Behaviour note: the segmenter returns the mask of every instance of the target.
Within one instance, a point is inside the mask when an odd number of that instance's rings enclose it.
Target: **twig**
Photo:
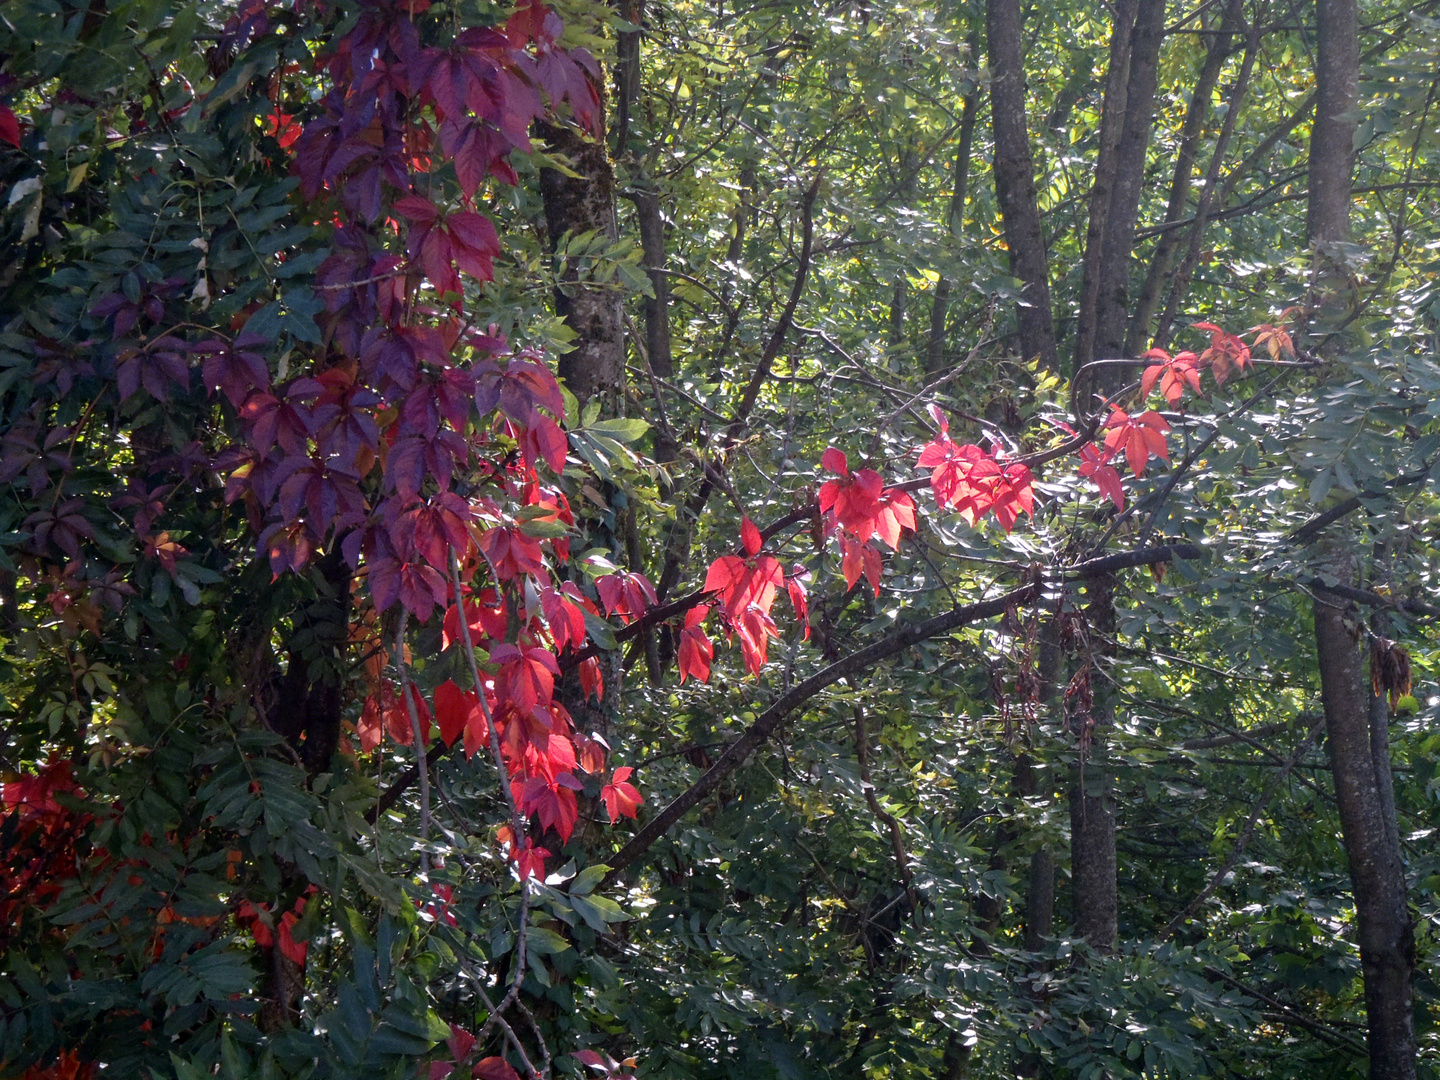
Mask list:
[[[870,778],[868,763],[868,737],[864,710],[858,700],[853,708],[857,761],[863,794],[873,814],[888,826],[897,869],[912,911],[918,915],[919,907],[905,845],[903,825],[881,806]],[[856,688],[851,684],[852,693]]]
[[[428,846],[431,814],[430,807],[430,785],[425,746],[425,733],[421,728],[405,661],[405,634],[409,613],[408,609],[402,607],[396,634],[396,663],[399,670],[401,693],[410,722],[415,749],[416,763],[415,767],[420,783],[421,837],[420,860],[422,874],[428,876],[429,864]]]

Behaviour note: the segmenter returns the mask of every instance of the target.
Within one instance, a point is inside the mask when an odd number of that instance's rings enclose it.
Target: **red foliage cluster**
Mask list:
[[[91,821],[91,815],[75,811],[59,802],[58,795],[82,797],[70,760],[53,760],[32,775],[22,776],[0,784],[0,806],[3,810],[0,831],[0,941],[17,925],[22,909],[46,906],[60,894],[64,882],[76,874],[78,857],[76,846]]]
[[[243,927],[249,930],[259,946],[265,949],[278,947],[282,955],[294,963],[304,966],[309,942],[293,938],[293,930],[306,906],[308,896],[313,895],[316,890],[312,884],[306,894],[298,897],[290,907],[277,914],[270,905],[262,904],[257,906],[246,900],[241,902],[235,913],[236,921]]]
[[[939,409],[932,407],[931,412],[939,428],[938,438],[919,449],[918,467],[931,469],[932,488],[939,506],[953,508],[972,526],[991,511],[1006,532],[1011,532],[1021,513],[1033,514],[1033,476],[1024,463],[1010,461],[997,444],[988,453],[975,444],[956,445],[948,436],[948,420]]]
[[[568,541],[552,526],[575,524],[565,496],[541,476],[565,468],[564,401],[551,370],[536,353],[511,354],[497,332],[475,329],[462,318],[464,281],[490,281],[502,245],[479,200],[486,180],[514,184],[510,152],[528,148],[531,123],[561,110],[586,127],[597,117],[596,66],[586,52],[559,49],[560,19],[538,2],[525,2],[503,27],[461,30],[448,44],[426,45],[418,21],[429,4],[371,0],[323,60],[332,88],[293,143],[294,169],[306,198],[338,202],[332,253],[316,272],[326,306],[322,326],[333,355],[317,372],[274,387],[244,332],[233,342],[207,342],[206,380],[236,407],[248,439],[229,459],[228,498],[245,500],[275,573],[302,568],[317,549],[338,545],[353,567],[364,567],[376,610],[398,604],[422,622],[440,608],[446,649],[468,642],[490,659],[483,687],[441,684],[430,703],[412,685],[409,700],[376,669],[359,726],[362,748],[376,747],[385,731],[401,745],[428,738],[434,723],[447,744],[463,737],[467,755],[489,745],[493,729],[520,810],[568,840],[578,817],[576,771],[602,772],[604,749],[576,729],[554,692],[560,651],[582,648],[597,604],[572,582],[555,581],[554,567],[569,559]],[[633,619],[654,602],[654,591],[638,574],[601,577],[598,592],[607,613]],[[542,849],[512,836],[512,851],[527,873],[544,871]],[[607,806],[633,817],[640,795],[619,776]],[[487,477],[486,485],[462,495],[453,483],[458,475]],[[276,114],[274,134],[289,143],[290,118]],[[458,597],[451,586],[452,559],[468,584]],[[593,663],[585,670],[587,689],[604,692]],[[388,245],[390,235],[403,236],[403,253]],[[161,388],[165,367],[148,381]]]

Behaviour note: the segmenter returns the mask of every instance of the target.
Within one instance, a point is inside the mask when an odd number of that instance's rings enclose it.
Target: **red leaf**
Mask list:
[[[519,1073],[502,1058],[495,1056],[491,1056],[483,1059],[474,1066],[472,1075],[479,1080],[520,1080]]]
[[[693,677],[702,682],[709,680],[714,652],[713,645],[703,629],[703,621],[709,610],[704,607],[696,607],[687,614],[684,627],[681,632],[678,650],[678,661],[680,680],[682,686],[687,676]]]
[[[770,616],[757,605],[753,604],[732,619],[734,630],[740,639],[744,661],[751,674],[757,675],[766,662],[769,638],[779,636],[779,631]]]
[[[792,571],[792,576],[786,580],[787,590],[797,618],[803,626],[802,640],[808,640],[810,633],[810,626],[808,622],[808,593],[803,580],[810,576],[809,571],[801,565],[797,564]]]
[[[881,589],[880,585],[882,566],[880,552],[868,543],[862,546],[862,554],[864,562],[864,571],[873,589],[875,596],[879,596]]]
[[[1148,396],[1158,381],[1163,395],[1172,408],[1179,406],[1186,385],[1199,394],[1201,388],[1198,367],[1199,358],[1192,352],[1183,352],[1171,358],[1161,350],[1155,349],[1147,353],[1147,357],[1164,358],[1161,363],[1148,367],[1143,375],[1141,384],[1142,396]]]
[[[726,613],[734,621],[746,608],[755,605],[768,615],[777,592],[784,580],[783,570],[777,560],[769,556],[760,556],[748,561],[732,555],[725,555],[714,561],[707,573],[704,589],[717,594]]]
[[[618,822],[620,816],[636,819],[638,808],[644,800],[635,785],[627,782],[634,770],[627,766],[615,769],[610,782],[602,787],[601,794],[612,824]]]
[[[479,596],[479,604],[473,599],[464,599],[463,606],[472,644],[481,645],[488,639],[502,640],[506,636],[508,621],[506,613],[493,589],[485,589]],[[447,649],[460,639],[460,609],[452,604],[447,609],[442,628],[442,648]]]
[[[497,698],[523,713],[532,711],[536,706],[548,704],[552,697],[555,677],[559,675],[559,666],[553,654],[540,646],[498,644],[490,652],[490,660],[500,666],[495,681]]]
[[[414,726],[402,697],[391,689],[382,696],[385,726],[395,743],[407,746],[412,745],[414,740]],[[432,719],[430,710],[418,688],[413,683],[409,685],[410,696],[424,743],[429,744],[431,737]]]
[[[452,745],[461,734],[466,734],[467,757],[471,757],[478,746],[489,744],[488,729],[476,694],[472,691],[463,691],[451,680],[446,680],[437,687],[434,693],[434,712],[442,740],[447,746]]]
[[[447,1040],[447,1046],[452,1056],[456,1062],[463,1061],[473,1049],[476,1041],[475,1036],[458,1026],[451,1024],[451,1034]]]
[[[646,610],[657,602],[654,587],[644,575],[630,572],[618,572],[596,578],[596,586],[607,614],[620,616],[627,622],[644,614]]]
[[[509,527],[497,527],[484,532],[480,539],[480,545],[500,581],[511,581],[529,575],[545,577],[543,554],[538,541],[515,528]]]
[[[1033,515],[1033,477],[1028,467],[1020,463],[1011,463],[1002,467],[1002,475],[994,482],[994,511],[997,520],[1007,533],[1012,530],[1021,512]]]
[[[763,542],[759,530],[751,519],[747,516],[742,519],[741,530],[742,544],[748,556],[754,556],[760,552]]]
[[[0,138],[18,148],[20,144],[20,127],[18,119],[9,106],[0,104]]]
[[[862,541],[867,540],[874,533],[878,517],[885,505],[884,481],[876,471],[861,468],[841,480],[830,481],[823,485],[818,494],[818,500],[822,513],[833,512],[839,524],[852,532]]]
[[[562,840],[568,842],[578,818],[578,807],[575,793],[569,787],[550,783],[544,778],[538,777],[512,784],[512,791],[521,810],[526,816],[537,815],[542,829],[555,829]]]
[[[593,697],[598,701],[603,698],[604,690],[604,682],[598,659],[594,657],[589,657],[579,665],[579,676],[584,697],[586,701]]]
[[[356,725],[360,743],[360,752],[368,752],[378,748],[382,741],[384,724],[383,717],[384,704],[379,693],[373,693],[365,698],[360,717]]]
[[[423,197],[414,194],[404,196],[394,202],[393,208],[416,225],[424,229],[429,229],[440,216],[440,209]]]
[[[595,611],[593,605],[579,591],[577,586],[570,582],[565,582],[560,590],[545,588],[541,594],[541,605],[557,650],[582,647],[586,639],[584,615],[585,610]]]
[[[521,879],[533,877],[543,880],[545,875],[544,866],[545,859],[549,857],[551,853],[545,848],[535,847],[532,840],[527,837],[525,843],[525,847],[514,856]]]
[[[1109,464],[1109,452],[1103,454],[1094,444],[1088,444],[1081,449],[1079,456],[1082,462],[1078,470],[1080,475],[1092,478],[1096,483],[1103,497],[1109,497],[1117,510],[1124,510],[1125,498],[1118,471]]]
[[[842,555],[842,573],[847,585],[847,589],[853,589],[864,571],[864,564],[862,552],[864,545],[842,534],[840,540]]]
[[[849,477],[848,461],[847,456],[841,451],[834,447],[830,447],[822,454],[821,463],[826,470],[836,473],[843,477]]]
[[[1165,420],[1157,413],[1150,411],[1132,417],[1123,410],[1115,407],[1105,426],[1108,431],[1105,442],[1108,457],[1123,451],[1134,476],[1139,477],[1143,475],[1148,460],[1153,457],[1168,461],[1168,448],[1163,434],[1169,430]]]
[[[894,489],[888,489],[879,502],[880,508],[874,518],[874,533],[893,550],[897,550],[903,529],[915,530],[916,524],[913,501],[908,494]]]
[[[1211,336],[1211,345],[1199,356],[1199,364],[1209,363],[1218,386],[1224,384],[1232,367],[1238,371],[1243,371],[1250,359],[1250,347],[1237,336],[1229,333],[1213,323],[1202,322],[1191,324],[1194,328],[1209,332]]]

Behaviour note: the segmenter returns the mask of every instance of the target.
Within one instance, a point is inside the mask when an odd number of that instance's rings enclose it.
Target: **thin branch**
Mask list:
[[[1167,940],[1178,928],[1220,885],[1233,869],[1255,833],[1259,818],[1298,760],[1314,743],[1323,726],[1323,715],[1313,718],[1310,729],[1275,775],[1252,810],[1226,861],[1214,875],[1204,889],[1167,923],[1157,939],[1161,942]]]
[[[888,827],[897,870],[913,912],[919,912],[918,898],[915,892],[905,844],[905,836],[902,824],[880,804],[870,777],[868,762],[868,734],[863,706],[857,701],[853,707],[857,761],[863,794],[873,814]],[[852,691],[856,688],[850,683]]]
[[[1255,988],[1212,966],[1207,966],[1203,969],[1207,975],[1225,982],[1249,996],[1270,1006],[1277,1011],[1277,1018],[1284,1022],[1297,1024],[1328,1042],[1364,1057],[1367,1053],[1365,1048],[1353,1040],[1332,1031],[1327,1027]]]
[[[426,733],[422,731],[405,660],[405,632],[408,622],[409,610],[402,607],[396,634],[396,664],[399,671],[401,694],[410,722],[416,757],[415,769],[420,781],[421,838],[420,860],[422,874],[428,876],[429,866],[428,844],[431,819],[429,771],[426,759],[425,740]]]
[[[617,854],[608,860],[612,868],[603,881],[602,888],[614,882],[621,872],[660,839],[682,816],[715,788],[777,730],[791,714],[824,689],[849,675],[860,673],[920,642],[980,620],[1003,614],[1009,607],[1035,601],[1041,594],[1041,586],[1034,582],[987,601],[972,604],[902,628],[814,674],[777,698],[720,756],[712,767],[693,785],[647,822]]]

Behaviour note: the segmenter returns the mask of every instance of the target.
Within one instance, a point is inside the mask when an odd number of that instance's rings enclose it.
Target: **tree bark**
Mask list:
[[[615,207],[615,178],[604,140],[604,104],[598,110],[601,135],[592,138],[573,125],[536,124],[537,132],[551,153],[564,158],[577,176],[570,177],[554,169],[541,169],[540,184],[551,251],[557,251],[567,236],[594,231],[613,240],[618,237]],[[559,357],[558,373],[582,404],[597,396],[616,396],[624,382],[624,354],[622,296],[616,288],[579,281],[572,268],[556,286],[556,309],[577,336],[572,351]]]
[[[1104,680],[1092,674],[1093,685],[1097,685],[1089,745],[1073,773],[1069,795],[1071,826],[1071,862],[1076,932],[1100,953],[1112,950],[1118,931],[1116,825],[1105,740],[1106,732],[1113,722],[1113,704]],[[1091,635],[1112,640],[1116,625],[1113,593],[1114,575],[1105,575],[1090,580],[1092,595],[1085,612]],[[1096,648],[1091,663],[1103,658],[1102,649]]]
[[[1155,329],[1153,342],[1156,347],[1167,348],[1170,334],[1178,317],[1179,308],[1193,274],[1202,256],[1204,233],[1213,211],[1222,206],[1234,177],[1229,177],[1224,185],[1219,184],[1220,170],[1248,87],[1260,46],[1260,33],[1252,27],[1249,35],[1241,68],[1227,104],[1225,119],[1212,151],[1203,191],[1189,229],[1188,247],[1179,267],[1171,278],[1164,307]]]
[[[1054,931],[1055,867],[1054,854],[1049,845],[1044,845],[1031,856],[1025,899],[1024,930],[1025,948],[1030,951],[1039,951]],[[1064,655],[1060,642],[1059,620],[1053,617],[1047,619],[1041,631],[1037,661],[1040,707],[1054,719],[1063,716],[1063,699],[1061,695]],[[1032,763],[1028,763],[1028,795],[1041,794],[1039,777]],[[1054,795],[1048,783],[1043,792],[1048,801]],[[1023,785],[1017,770],[1017,788]]]
[[[1336,796],[1355,901],[1366,1005],[1371,1080],[1412,1080],[1416,1075],[1416,1045],[1411,1002],[1415,944],[1406,899],[1405,880],[1395,825],[1387,735],[1388,704],[1367,686],[1354,611],[1346,600],[1322,589],[1316,591],[1314,605],[1317,655]]]
[[[1048,277],[1048,259],[1039,214],[1025,107],[1022,22],[1019,0],[987,0],[987,46],[991,78],[991,119],[994,142],[994,175],[997,198],[1000,205],[1011,271],[1022,282],[1022,301],[1015,307],[1020,350],[1025,359],[1038,357],[1047,368],[1055,369],[1058,364]]]
[[[1130,47],[1128,79],[1123,126],[1115,155],[1115,169],[1097,273],[1095,332],[1092,359],[1123,356],[1129,309],[1129,279],[1133,261],[1136,221],[1143,182],[1146,157],[1152,127],[1159,52],[1164,36],[1165,0],[1140,0]],[[1121,382],[1126,381],[1125,368],[1113,368]]]
[[[1322,695],[1336,795],[1354,897],[1366,1006],[1371,1080],[1413,1080],[1417,1068],[1412,1006],[1414,942],[1395,822],[1388,745],[1386,701],[1376,701],[1363,671],[1353,607],[1341,596],[1318,587],[1313,606]],[[1316,109],[1310,147],[1307,229],[1316,260],[1314,309],[1322,326],[1348,308],[1348,274],[1331,245],[1348,241],[1359,70],[1358,19],[1355,0],[1317,0]],[[1347,556],[1339,556],[1343,577],[1354,576]]]
[[[1354,140],[1357,124],[1359,61],[1358,13],[1355,0],[1317,0],[1316,112],[1311,131],[1307,212],[1307,231],[1311,245],[1349,239],[1352,177],[1355,160]]]
[[[1165,219],[1166,225],[1181,222],[1187,210],[1196,160],[1213,93],[1225,63],[1232,50],[1236,28],[1243,22],[1243,11],[1239,0],[1231,0],[1223,17],[1219,32],[1212,37],[1192,92],[1181,134]],[[1152,253],[1145,280],[1136,301],[1125,346],[1125,355],[1141,355],[1147,346],[1150,328],[1160,307],[1161,299],[1181,245],[1182,229],[1171,229],[1160,233]]]
[[[1358,16],[1355,0],[1317,0],[1316,111],[1311,131],[1306,222],[1309,246],[1316,251],[1312,293],[1308,306],[1319,329],[1342,324],[1355,298],[1344,260],[1334,245],[1350,240],[1350,210],[1352,177],[1355,160],[1354,140],[1357,127],[1359,60]]]
[[[1082,284],[1072,365],[1076,371],[1095,356],[1095,334],[1101,259],[1116,170],[1118,147],[1124,124],[1128,86],[1131,44],[1139,0],[1116,0],[1099,134],[1099,144],[1089,199],[1089,210],[1082,270]]]

